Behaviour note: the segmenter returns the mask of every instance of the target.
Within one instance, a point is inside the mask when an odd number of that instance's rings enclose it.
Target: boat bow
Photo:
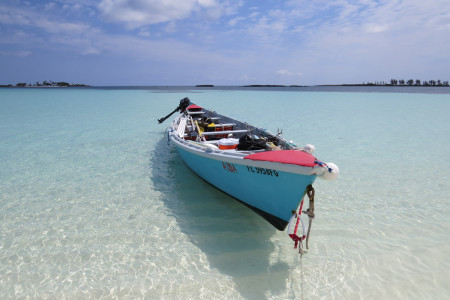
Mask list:
[[[274,135],[264,129],[225,116],[188,102],[184,98],[177,109],[182,112],[172,123],[169,135],[170,139],[175,145],[183,160],[189,168],[206,181],[217,188],[238,200],[255,211],[279,230],[285,230],[293,211],[297,211],[308,187],[319,177],[329,180],[337,177],[339,170],[335,164],[322,162],[313,155],[314,146],[310,145],[301,148],[292,143],[285,140],[279,135]]]

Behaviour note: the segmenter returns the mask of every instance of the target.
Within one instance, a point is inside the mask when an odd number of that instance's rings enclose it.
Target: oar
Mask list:
[[[201,132],[200,127],[198,124],[197,120],[195,120],[195,125],[197,129],[197,131],[199,135],[200,139],[203,139],[203,136]],[[205,139],[204,139],[205,141],[207,140]]]

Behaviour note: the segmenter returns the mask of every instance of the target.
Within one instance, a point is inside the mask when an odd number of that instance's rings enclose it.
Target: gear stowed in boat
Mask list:
[[[181,112],[170,125],[169,138],[174,143],[185,164],[199,176],[217,188],[238,200],[255,211],[279,230],[284,230],[288,224],[293,214],[302,202],[308,188],[314,181],[318,177],[329,180],[336,178],[339,171],[337,166],[331,163],[324,163],[313,156],[314,148],[311,144],[301,148],[282,138],[279,134],[275,135],[265,130],[222,115],[191,103],[187,97],[180,101],[180,105],[168,116],[159,120],[160,124],[172,114],[177,111]]]

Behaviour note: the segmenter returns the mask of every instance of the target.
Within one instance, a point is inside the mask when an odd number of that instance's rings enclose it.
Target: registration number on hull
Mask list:
[[[234,165],[235,164],[223,162],[222,161],[223,169],[231,173],[237,173],[237,170]]]
[[[264,168],[248,166],[247,167],[248,172],[257,174],[270,176],[277,177],[279,176],[279,173],[275,170]],[[232,173],[238,173],[238,172],[234,164],[225,162],[222,162],[222,166],[225,171]]]
[[[279,175],[277,171],[275,170],[263,168],[257,167],[247,166],[248,171],[254,173],[264,175],[273,176],[278,177]]]

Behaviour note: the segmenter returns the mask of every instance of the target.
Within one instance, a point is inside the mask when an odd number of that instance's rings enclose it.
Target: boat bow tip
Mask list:
[[[324,172],[318,177],[329,181],[334,180],[338,177],[339,173],[339,169],[337,165],[333,163],[325,163],[323,167],[324,167]]]

